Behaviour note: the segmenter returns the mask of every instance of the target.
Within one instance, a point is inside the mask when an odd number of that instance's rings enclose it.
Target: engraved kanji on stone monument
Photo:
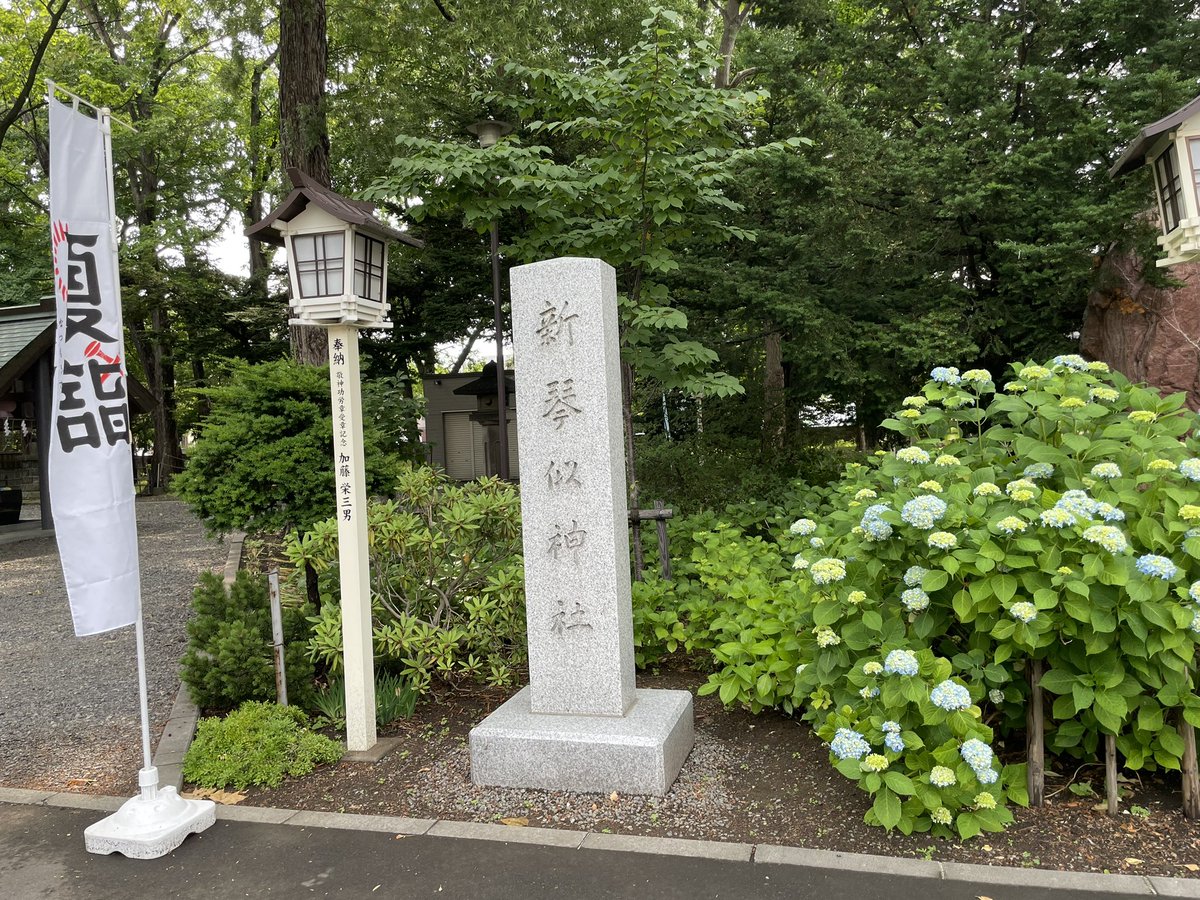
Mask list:
[[[542,345],[549,345],[557,342],[565,337],[566,343],[570,345],[574,345],[573,322],[579,318],[578,313],[568,312],[569,302],[565,300],[560,304],[555,304],[546,299],[546,304],[540,314],[541,321],[537,329],[537,334]]]

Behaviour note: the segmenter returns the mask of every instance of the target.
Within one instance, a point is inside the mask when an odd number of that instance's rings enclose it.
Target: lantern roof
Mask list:
[[[375,204],[343,196],[317,182],[295,167],[288,167],[287,173],[294,187],[285,199],[270,213],[260,221],[246,228],[245,235],[281,247],[284,242],[277,222],[288,222],[304,210],[310,203],[315,204],[329,214],[349,224],[361,227],[417,248],[424,247],[424,242],[389,226],[375,216]]]
[[[1187,104],[1153,123],[1143,128],[1109,171],[1109,175],[1114,178],[1126,174],[1143,165],[1146,152],[1159,136],[1176,128],[1200,112],[1200,95]]]

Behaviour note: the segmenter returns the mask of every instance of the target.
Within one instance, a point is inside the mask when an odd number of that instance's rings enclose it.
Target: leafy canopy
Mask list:
[[[417,220],[461,209],[468,224],[482,231],[498,217],[515,217],[521,224],[507,250],[522,263],[566,254],[600,257],[616,268],[621,289],[625,360],[665,385],[703,394],[727,395],[741,391],[737,379],[712,369],[718,354],[686,336],[687,316],[671,305],[669,291],[661,279],[680,268],[675,253],[686,243],[753,239],[753,234],[730,221],[739,207],[725,192],[745,162],[801,145],[799,138],[757,147],[746,146],[745,135],[764,99],[762,92],[719,90],[706,86],[717,60],[707,43],[686,44],[680,15],[658,8],[643,23],[642,39],[624,56],[597,62],[580,71],[506,65],[503,70],[521,84],[523,93],[495,93],[481,98],[488,107],[522,121],[521,137],[509,136],[490,149],[407,136],[396,139],[402,153],[391,162],[392,173],[374,184],[367,195],[382,199],[421,198],[410,211]]]

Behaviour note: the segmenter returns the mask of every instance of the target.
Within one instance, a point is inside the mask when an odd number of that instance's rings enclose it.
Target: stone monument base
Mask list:
[[[670,788],[694,743],[692,695],[688,691],[636,689],[634,704],[624,717],[542,714],[531,712],[529,687],[525,687],[470,732],[471,775],[475,784],[593,792],[664,795]]]

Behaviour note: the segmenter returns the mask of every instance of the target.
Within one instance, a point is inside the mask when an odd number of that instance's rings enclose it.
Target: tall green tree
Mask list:
[[[727,396],[742,391],[736,379],[714,368],[718,354],[687,335],[687,316],[672,305],[666,279],[681,266],[676,255],[681,246],[749,239],[753,235],[730,221],[739,207],[726,194],[743,164],[799,146],[798,138],[751,148],[742,138],[764,97],[758,92],[717,89],[710,85],[719,58],[705,42],[687,43],[681,16],[659,8],[643,21],[643,38],[623,56],[574,71],[508,64],[503,71],[522,85],[523,93],[494,93],[485,97],[488,108],[506,111],[522,123],[522,138],[508,138],[489,149],[412,137],[398,138],[402,154],[392,162],[392,175],[373,186],[371,195],[395,199],[419,195],[423,202],[411,210],[415,218],[461,209],[468,224],[483,230],[494,217],[519,215],[521,226],[507,248],[513,259],[525,262],[560,255],[587,255],[602,258],[617,268],[622,314],[622,354],[625,367],[625,415],[632,473],[632,388],[634,371],[693,395]]]
[[[1144,179],[1112,183],[1106,170],[1129,137],[1143,124],[1179,106],[1200,89],[1189,55],[1200,34],[1197,4],[1180,0],[1081,0],[1067,4],[1045,0],[934,0],[917,4],[900,0],[801,1],[765,5],[740,45],[740,66],[756,70],[754,84],[769,91],[759,141],[802,132],[814,138],[812,151],[762,164],[735,192],[760,238],[751,248],[731,248],[718,264],[727,288],[716,300],[731,336],[754,334],[764,317],[781,326],[783,361],[793,402],[810,402],[825,394],[856,403],[862,423],[874,426],[887,406],[939,362],[997,366],[1012,358],[1039,357],[1072,347],[1101,258],[1115,246],[1150,246],[1148,229],[1138,219],[1153,197]],[[690,283],[712,282],[714,268],[697,266]]]

